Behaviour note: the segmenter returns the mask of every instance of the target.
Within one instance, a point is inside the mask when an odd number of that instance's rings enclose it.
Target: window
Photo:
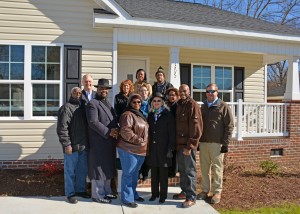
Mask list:
[[[61,46],[20,45],[0,44],[0,118],[8,118],[31,119],[39,117],[46,118],[56,116],[58,110],[61,103],[61,88],[62,64],[61,62],[62,50]]]
[[[218,95],[219,97],[220,98],[226,102],[231,102],[232,100],[233,75],[233,67],[229,66],[201,65],[195,64],[193,65],[192,66],[192,92],[193,98],[197,101],[203,101],[206,99],[205,90],[206,92],[206,87],[210,82],[215,83],[218,85],[219,91]]]

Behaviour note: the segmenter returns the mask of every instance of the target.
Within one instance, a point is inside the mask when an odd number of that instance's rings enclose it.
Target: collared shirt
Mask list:
[[[87,97],[90,102],[92,98],[92,90],[89,92],[86,91]]]
[[[207,105],[209,109],[213,104],[215,104],[219,98],[218,97],[211,103],[210,104],[207,100]]]

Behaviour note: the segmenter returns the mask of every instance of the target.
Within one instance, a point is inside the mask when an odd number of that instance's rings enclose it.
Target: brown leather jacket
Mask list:
[[[200,107],[196,101],[189,97],[185,100],[180,99],[177,103],[176,114],[176,150],[178,151],[183,148],[189,149],[193,149],[193,150],[197,149],[201,135],[202,135],[203,125]]]
[[[145,120],[133,113],[129,111],[125,111],[121,116],[119,121],[120,127],[120,136],[118,139],[117,143],[117,147],[118,147],[130,153],[139,155],[144,156],[146,156],[146,153],[148,141],[148,124]]]

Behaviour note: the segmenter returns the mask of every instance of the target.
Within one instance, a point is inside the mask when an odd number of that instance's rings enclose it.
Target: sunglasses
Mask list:
[[[141,101],[133,101],[132,104],[141,104]]]
[[[212,94],[216,92],[216,90],[206,90],[206,93]]]
[[[153,100],[153,102],[161,102],[161,100]]]

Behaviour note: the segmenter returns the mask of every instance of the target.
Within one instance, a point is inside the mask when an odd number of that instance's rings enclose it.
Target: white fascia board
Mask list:
[[[120,19],[128,19],[132,18],[125,10],[114,1],[110,0],[95,0],[96,3],[101,6],[104,7],[103,4],[106,5],[106,6],[120,17]]]
[[[101,14],[94,14],[94,27],[100,27],[104,25],[113,27],[130,28],[156,29],[172,31],[200,33],[204,34],[223,35],[233,37],[233,36],[243,38],[262,39],[275,41],[296,42],[300,42],[300,37],[292,36],[270,34],[266,33],[260,33],[249,31],[245,31],[233,29],[215,28],[207,26],[203,26],[189,23],[185,23],[171,22],[143,19],[138,18],[124,19],[123,17],[119,17],[111,15]]]

